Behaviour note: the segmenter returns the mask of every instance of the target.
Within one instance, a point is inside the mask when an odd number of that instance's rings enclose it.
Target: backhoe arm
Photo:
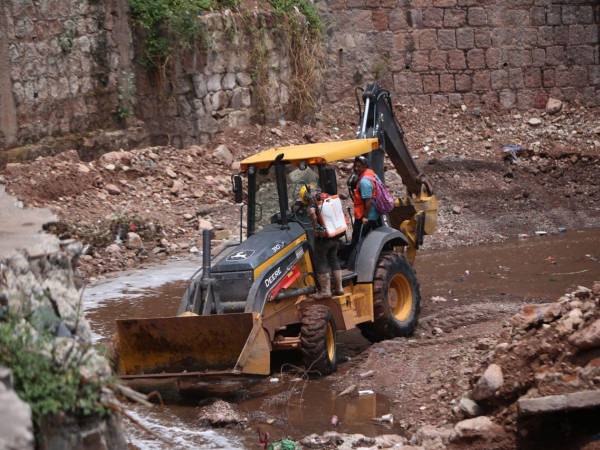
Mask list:
[[[372,167],[383,181],[384,170],[383,157],[387,154],[395,169],[400,175],[407,190],[406,198],[398,198],[394,209],[389,215],[391,225],[405,234],[409,241],[407,256],[410,262],[414,261],[416,251],[423,242],[423,236],[433,234],[437,225],[437,201],[431,185],[424,174],[419,170],[408,150],[404,140],[404,133],[394,115],[389,91],[383,89],[375,83],[367,86],[363,93],[364,111],[361,118],[359,137],[364,138],[378,136],[381,151],[372,151],[371,158]]]

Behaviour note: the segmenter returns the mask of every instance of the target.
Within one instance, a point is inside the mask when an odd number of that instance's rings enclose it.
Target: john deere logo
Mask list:
[[[245,250],[243,251],[239,251],[232,254],[228,256],[226,260],[229,261],[238,261],[245,260],[252,256],[255,252],[255,250]]]

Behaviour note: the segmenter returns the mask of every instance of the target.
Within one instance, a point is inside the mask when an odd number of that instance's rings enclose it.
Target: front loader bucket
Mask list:
[[[249,313],[201,316],[194,315],[162,318],[117,320],[117,328],[118,342],[117,346],[119,375],[123,378],[150,378],[195,376],[217,374],[245,374],[266,375],[270,374],[270,342],[262,326],[260,315]]]

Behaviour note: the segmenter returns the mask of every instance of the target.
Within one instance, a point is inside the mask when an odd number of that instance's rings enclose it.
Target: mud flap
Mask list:
[[[209,374],[245,374],[266,375],[270,374],[270,343],[258,314],[241,313],[203,316],[194,315],[151,319],[130,319],[117,321],[118,347],[119,364],[118,371],[121,378],[144,378],[173,377]]]

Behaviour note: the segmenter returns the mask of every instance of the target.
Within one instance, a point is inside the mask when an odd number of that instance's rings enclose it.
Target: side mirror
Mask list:
[[[242,179],[240,175],[233,175],[232,178],[232,190],[234,194],[234,199],[235,203],[242,203],[243,201],[243,192]]]

